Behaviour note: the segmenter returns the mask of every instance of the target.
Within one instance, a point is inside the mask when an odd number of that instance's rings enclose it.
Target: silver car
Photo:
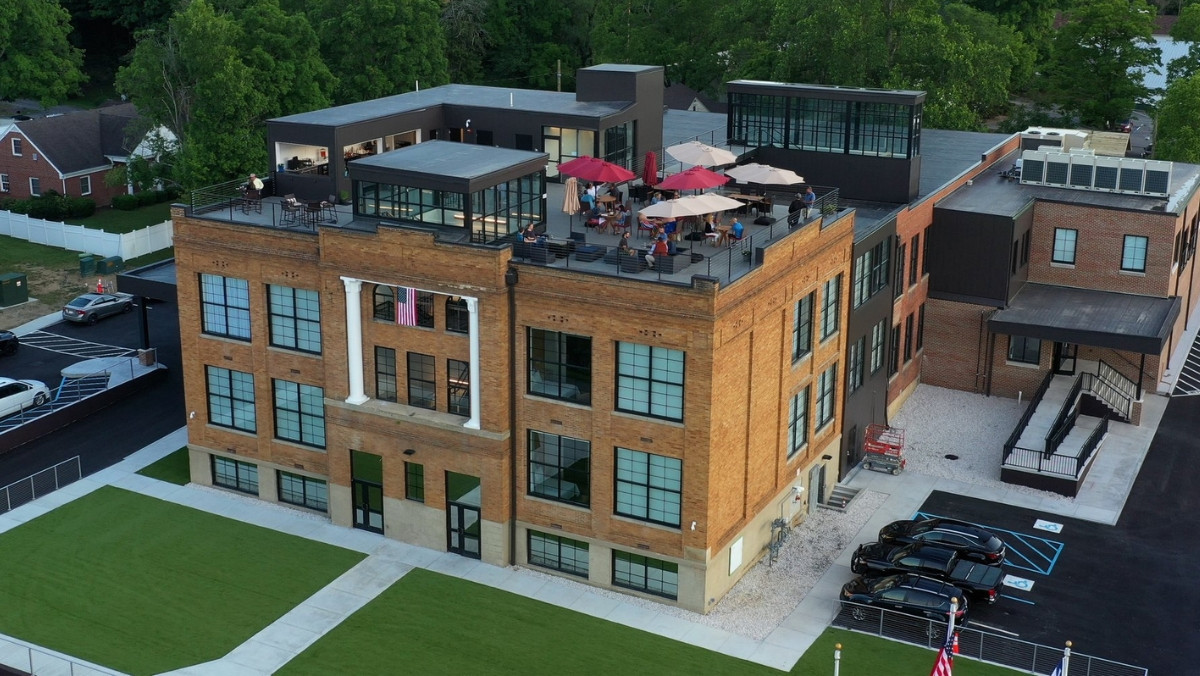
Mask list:
[[[21,411],[27,408],[41,405],[50,400],[50,391],[44,383],[34,380],[16,380],[9,378],[0,378],[0,417],[4,417]]]
[[[63,307],[62,314],[63,318],[69,321],[81,323],[94,324],[101,318],[114,314],[130,312],[133,306],[133,297],[127,294],[87,293],[72,300]]]

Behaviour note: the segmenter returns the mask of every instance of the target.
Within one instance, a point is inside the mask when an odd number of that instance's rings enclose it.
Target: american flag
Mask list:
[[[417,326],[417,307],[416,292],[413,288],[399,287],[397,297],[396,320],[397,324],[407,326]]]
[[[1064,676],[1063,663],[1061,659],[1059,663],[1052,672],[1050,676]]]
[[[937,660],[934,665],[930,676],[952,676],[952,656],[949,647],[943,646],[939,651]]]

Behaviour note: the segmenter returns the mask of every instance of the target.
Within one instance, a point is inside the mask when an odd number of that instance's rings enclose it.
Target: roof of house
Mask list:
[[[129,124],[139,116],[133,104],[126,103],[102,108],[16,122],[15,127],[36,146],[46,159],[64,175],[111,164],[108,157],[125,157],[130,154],[126,146],[125,132]]]
[[[727,110],[727,103],[713,98],[681,83],[673,83],[664,88],[664,104],[668,109],[681,110],[690,110],[690,106],[697,100],[703,105],[707,112],[725,114]]]

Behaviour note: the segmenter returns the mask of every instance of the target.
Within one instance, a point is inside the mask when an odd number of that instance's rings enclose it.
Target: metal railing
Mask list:
[[[75,676],[101,675],[106,676],[122,676],[122,672],[116,671],[97,665],[80,661],[66,655],[31,644],[12,637],[0,635],[0,663],[7,667],[31,674],[68,674]]]
[[[1104,378],[1096,374],[1082,373],[1084,381],[1084,390],[1096,396],[1126,421],[1130,421],[1132,414],[1132,406],[1133,400]]]
[[[1080,453],[1076,477],[1078,473],[1085,465],[1098,448],[1109,428],[1109,417],[1105,416],[1085,441]]]
[[[0,488],[0,513],[8,512],[80,479],[81,475],[80,456],[76,456]]]
[[[1002,464],[1008,464],[1009,457],[1017,447],[1017,443],[1053,380],[1054,375],[1051,371],[1046,376],[1033,396],[1004,446]]]
[[[1083,385],[1083,377],[1077,377],[1074,382],[1048,431],[1045,442],[1045,452],[1048,456],[1054,454],[1074,426],[1079,413],[1077,402]]]
[[[976,629],[969,626],[955,628],[959,641],[959,657],[964,657],[1041,675],[1050,674],[1058,664],[1063,654],[1062,648],[1042,645]],[[850,630],[913,644],[936,650],[945,644],[947,626],[944,622],[916,617],[877,607],[844,602],[832,625]],[[1096,657],[1071,651],[1070,673],[1091,676],[1147,676],[1148,672],[1146,668]]]
[[[1078,478],[1079,469],[1083,466],[1083,459],[1075,456],[1051,454],[1038,450],[1014,447],[1003,462],[1003,466],[1033,471],[1044,474],[1055,474],[1063,477]]]

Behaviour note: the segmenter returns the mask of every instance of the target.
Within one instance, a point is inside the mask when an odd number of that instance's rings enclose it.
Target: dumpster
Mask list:
[[[79,265],[80,275],[85,277],[90,276],[95,273],[96,265],[96,258],[91,254],[79,254]]]
[[[0,307],[6,307],[19,304],[28,301],[29,297],[27,277],[24,273],[7,273],[0,276]]]
[[[96,264],[96,268],[95,273],[103,275],[116,273],[123,269],[123,259],[119,256],[113,256],[101,259]]]

